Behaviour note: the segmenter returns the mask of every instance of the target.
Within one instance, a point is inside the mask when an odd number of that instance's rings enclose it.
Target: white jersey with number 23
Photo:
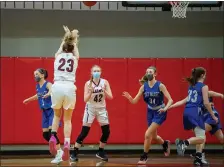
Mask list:
[[[78,64],[78,60],[77,59],[73,54],[74,53],[61,53],[55,58],[54,65],[54,81],[71,81],[75,83],[76,79],[76,72]]]

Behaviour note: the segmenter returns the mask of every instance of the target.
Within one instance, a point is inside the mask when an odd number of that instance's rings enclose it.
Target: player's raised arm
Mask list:
[[[92,93],[93,93],[93,89],[91,85],[93,84],[89,83],[89,85],[87,81],[84,88],[84,102],[88,102],[91,97]]]
[[[104,89],[105,94],[108,99],[113,99],[112,91],[111,90],[109,82],[106,80],[105,83],[105,91]]]
[[[139,90],[136,96],[134,97],[136,98],[132,98],[132,96],[127,92],[123,92],[123,96],[127,98],[132,104],[136,104],[138,102],[142,95],[143,91],[144,85],[142,85]]]

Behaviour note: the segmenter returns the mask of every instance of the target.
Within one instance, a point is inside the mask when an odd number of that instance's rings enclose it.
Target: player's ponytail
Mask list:
[[[44,70],[44,79],[47,79],[48,77],[48,72],[45,68]]]
[[[147,83],[148,79],[147,74],[146,73],[139,81],[142,86],[146,81]]]
[[[196,85],[194,84],[194,80],[193,77],[186,77],[185,80],[192,86]]]
[[[205,74],[206,70],[202,67],[198,67],[193,69],[192,70],[191,77],[189,77],[185,78],[186,81],[192,86],[193,86],[197,83],[201,76]]]

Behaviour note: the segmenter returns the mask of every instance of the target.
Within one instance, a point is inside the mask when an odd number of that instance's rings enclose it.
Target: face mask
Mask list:
[[[153,74],[148,74],[148,80],[151,81],[152,81],[154,77],[153,78]]]
[[[99,72],[93,72],[93,78],[97,79],[100,78],[101,73]]]
[[[38,76],[36,76],[35,79],[36,82],[40,82],[41,78]]]

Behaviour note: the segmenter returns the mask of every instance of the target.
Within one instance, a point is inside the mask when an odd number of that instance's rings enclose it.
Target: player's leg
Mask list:
[[[74,148],[74,149],[70,158],[70,160],[74,162],[79,160],[78,159],[79,150],[82,145],[84,140],[87,136],[90,130],[90,128],[95,118],[95,113],[93,109],[89,108],[88,107],[87,105],[84,112],[83,121],[83,125],[80,133],[76,140],[76,142]]]
[[[44,139],[45,139],[48,143],[50,139],[49,132],[48,120],[47,113],[44,111],[42,111],[42,128],[43,134],[42,134]]]
[[[204,118],[203,116],[198,114],[200,110],[201,109],[195,108],[185,108],[183,119],[184,129],[187,130],[193,130],[195,134],[195,136],[185,140],[178,139],[177,138],[175,142],[177,147],[177,151],[178,155],[184,156],[184,153],[186,149],[189,145],[192,145],[203,144],[205,140],[205,129]],[[197,154],[200,158],[202,155],[202,147]]]
[[[185,140],[177,139],[176,139],[175,143],[176,143],[178,155],[184,156],[184,153],[187,147],[190,145],[203,144],[205,140],[205,130],[198,126],[194,128],[195,137],[191,137],[191,138]],[[194,164],[197,165],[202,165],[202,147],[200,147],[200,149],[199,147],[195,156]]]
[[[160,125],[154,122],[152,122],[150,126],[148,128],[145,133],[144,147],[144,151],[140,158],[139,162],[137,163],[140,164],[145,164],[147,162],[148,158],[148,154],[151,144],[153,135],[157,129]]]
[[[62,113],[62,107],[63,99],[64,95],[62,91],[63,90],[59,84],[53,84],[52,87],[51,97],[52,103],[52,107],[54,111],[54,115],[52,123],[51,137],[49,143],[50,150],[51,154],[56,155],[57,153],[57,149],[56,145],[60,144],[59,140],[57,136],[57,132],[59,127],[60,120]]]
[[[70,155],[70,140],[72,128],[72,122],[71,122],[74,109],[75,109],[76,101],[76,88],[74,84],[72,83],[73,84],[68,83],[64,89],[64,94],[65,94],[63,103],[64,115],[64,138],[65,136],[64,143],[63,154],[62,159],[65,161],[69,159]]]
[[[177,151],[178,155],[184,156],[184,153],[186,149],[189,145],[193,145],[202,144],[205,142],[205,128],[204,119],[201,115],[197,114],[199,113],[198,110],[199,109],[185,108],[183,120],[185,130],[189,130],[193,129],[195,136],[185,140],[178,139],[177,138],[175,142],[177,147]],[[194,162],[194,165],[202,165],[202,148],[199,148],[198,152],[196,154]]]
[[[57,153],[55,157],[51,162],[51,163],[58,164],[62,161],[62,156],[63,152],[61,148],[60,147],[60,143],[56,145]],[[53,109],[51,109],[47,111],[48,117],[48,124],[49,128],[47,129],[49,129],[48,134],[49,132],[49,138],[51,137],[52,123],[53,123],[54,113]]]
[[[50,139],[49,133],[49,129],[48,128],[44,128],[42,129],[43,133],[43,137],[48,143]]]
[[[69,159],[70,155],[69,153],[70,147],[70,140],[72,128],[71,118],[72,120],[73,109],[64,109],[64,135],[65,139],[64,140],[64,146],[62,159],[65,161]]]
[[[99,158],[104,161],[108,161],[108,158],[105,151],[104,152],[104,148],[107,142],[110,135],[110,127],[109,122],[108,113],[106,109],[99,109],[101,110],[96,111],[97,115],[97,119],[101,127],[102,134],[100,140],[99,149],[96,155],[97,158]]]
[[[220,117],[217,111],[216,112],[215,116],[216,114],[216,118],[217,116],[219,120],[218,125],[217,123],[214,127],[213,125],[213,128],[210,132],[211,134],[216,136],[216,137],[222,145],[224,142],[224,138],[222,130],[222,126],[220,121]]]
[[[62,114],[62,110],[60,109],[54,109],[54,116],[53,120],[52,125],[51,135],[49,143],[50,149],[51,154],[56,155],[57,153],[57,145],[61,144],[60,143],[59,139],[57,135],[57,132],[59,127],[60,119]]]
[[[170,141],[168,140],[164,140],[158,135],[157,134],[157,130],[151,135],[153,135],[152,139],[158,144],[161,144],[163,148],[164,154],[165,156],[169,156],[170,154]]]
[[[166,140],[163,140],[159,135],[158,137],[157,131],[157,130],[153,132],[155,133],[152,133],[152,140],[154,140],[157,144],[161,144],[163,148],[164,154],[165,156],[169,156],[170,152],[170,141]],[[162,125],[163,122],[165,122],[167,116],[167,112],[160,113],[157,111],[153,111],[154,113],[153,112],[153,117],[152,122],[154,122],[158,124],[158,125]]]
[[[214,135],[215,135],[218,140],[219,140],[221,144],[224,144],[224,137],[223,133],[221,129],[220,129],[216,131]]]
[[[206,140],[206,136],[205,135],[205,139],[203,144],[197,144],[196,147],[196,152],[195,154],[191,154],[191,157],[195,158],[196,157],[196,153],[199,152],[202,152],[202,161],[201,159],[202,164],[207,165],[209,164],[205,157],[204,149]],[[208,132],[212,130],[212,126],[206,123],[205,124],[205,132]]]

